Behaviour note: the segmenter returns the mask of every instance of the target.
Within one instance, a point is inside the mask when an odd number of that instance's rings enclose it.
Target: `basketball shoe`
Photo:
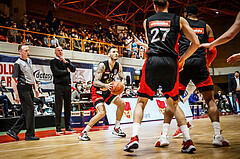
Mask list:
[[[113,132],[112,133],[112,134],[123,137],[126,137],[126,135],[120,128],[120,127],[117,129],[114,128]]]
[[[183,134],[179,126],[178,128],[173,136],[174,139],[180,137],[184,136],[183,135]],[[192,126],[189,122],[187,122],[187,126],[189,129],[193,128],[193,124]]]
[[[85,131],[83,132],[81,132],[78,138],[80,140],[85,141],[89,141],[90,139],[88,136],[87,132]]]
[[[170,145],[169,144],[169,142],[167,136],[163,136],[161,135],[159,139],[156,141],[154,146],[157,147],[162,147]]]
[[[124,151],[131,152],[133,152],[132,149],[138,149],[139,145],[138,147],[139,141],[139,140],[138,136],[133,136],[135,137],[131,137],[130,142],[124,147]]]
[[[185,143],[183,140],[183,148],[181,150],[182,153],[194,153],[192,152],[197,150],[196,149],[194,145],[193,144],[192,140],[187,140]]]
[[[225,139],[222,135],[214,135],[212,144],[216,146],[222,147],[229,146],[231,145],[229,141]]]

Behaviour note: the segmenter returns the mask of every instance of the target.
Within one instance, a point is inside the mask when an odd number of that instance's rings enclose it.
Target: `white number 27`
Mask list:
[[[157,29],[159,28],[155,28],[151,30],[151,34],[154,34],[152,39],[151,42],[152,43],[160,40],[160,38],[156,36],[159,34],[159,31],[163,31],[164,32],[162,37],[162,41],[165,41],[167,35],[170,30],[170,28],[161,28]]]

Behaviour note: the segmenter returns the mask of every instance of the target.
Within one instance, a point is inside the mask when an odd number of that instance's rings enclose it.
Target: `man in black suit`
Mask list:
[[[55,89],[55,111],[56,119],[55,117],[56,130],[56,134],[59,135],[64,133],[61,129],[61,120],[62,106],[64,100],[64,109],[65,129],[65,133],[68,132],[76,132],[70,126],[70,120],[71,100],[71,85],[70,72],[75,72],[76,69],[69,59],[65,59],[63,56],[63,51],[62,47],[56,47],[55,52],[56,58],[52,59],[50,62],[50,67],[53,74],[53,81]]]
[[[240,84],[239,75],[239,71],[235,71],[234,78],[233,76],[230,80],[229,89],[230,87],[230,92],[232,92],[233,102],[233,112],[236,113],[237,113],[236,99],[237,101],[237,98],[239,102],[240,100]]]

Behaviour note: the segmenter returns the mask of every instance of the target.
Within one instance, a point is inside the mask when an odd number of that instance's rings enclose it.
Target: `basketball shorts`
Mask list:
[[[152,99],[156,92],[160,85],[161,87],[162,85],[162,91],[163,95],[167,98],[171,97],[174,101],[178,100],[179,89],[179,85],[178,76],[179,75],[178,60],[171,57],[159,56],[151,56],[146,59],[142,69],[142,75],[140,83],[140,87],[138,91],[138,96],[147,98]]]
[[[179,93],[182,95],[186,89],[186,87],[188,84],[191,79],[192,81],[200,92],[210,91],[214,90],[213,83],[210,74],[209,69],[207,65],[206,60],[202,58],[198,58],[194,57],[195,58],[190,58],[185,61],[184,69],[179,74]]]
[[[98,107],[96,106],[100,103],[104,103],[104,102],[109,105],[110,103],[114,101],[117,96],[118,95],[113,95],[109,90],[107,91],[97,91],[96,87],[92,86],[91,91],[92,99],[94,107]]]

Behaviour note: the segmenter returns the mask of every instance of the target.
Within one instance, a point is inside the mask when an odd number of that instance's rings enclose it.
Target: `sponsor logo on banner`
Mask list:
[[[42,70],[38,70],[34,71],[35,78],[40,80],[44,80],[51,81],[53,78],[52,74],[48,73],[50,74],[40,71]]]
[[[170,21],[153,21],[149,22],[149,28],[156,27],[154,26],[159,26],[170,27]]]
[[[126,102],[126,106],[124,110],[124,114],[126,117],[127,118],[132,119],[132,113],[131,109],[130,104],[129,102]]]
[[[79,82],[80,81],[84,83],[87,83],[87,81],[92,81],[92,69],[88,69],[76,68],[76,69],[75,73],[70,74],[72,75],[72,81],[73,85],[71,85],[75,87],[75,83]]]
[[[11,80],[13,69],[14,63],[2,62],[0,64],[0,80],[5,80],[7,85],[7,87],[12,87],[11,84]]]
[[[54,89],[53,81],[53,77],[52,72],[50,68],[50,66],[44,65],[37,65],[33,64],[34,76],[36,80],[36,81],[40,81],[42,85],[43,89]]]
[[[164,115],[165,110],[166,106],[164,101],[156,100],[159,110],[159,112],[163,114]]]

